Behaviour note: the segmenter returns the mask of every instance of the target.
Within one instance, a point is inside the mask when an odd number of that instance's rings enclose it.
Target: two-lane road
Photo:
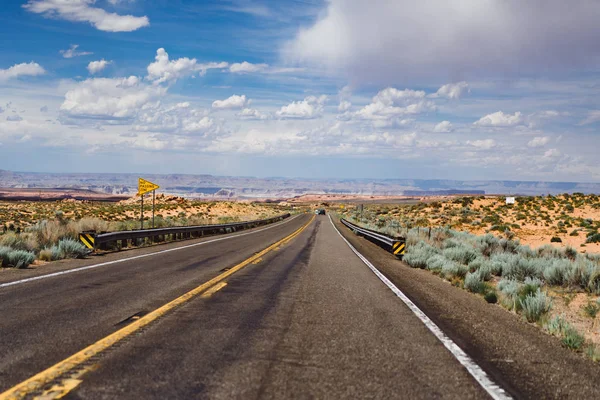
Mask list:
[[[7,390],[27,379],[127,326],[181,295],[241,263],[245,266],[204,293],[193,298],[85,362],[82,374],[54,379],[44,388],[60,387],[60,394],[74,399],[123,398],[427,398],[487,398],[489,394],[400,299],[373,274],[340,236],[327,216],[302,215],[275,226],[217,242],[200,245],[170,252],[157,254],[103,267],[0,288],[0,345],[3,350],[0,362],[0,390]],[[278,244],[258,258],[243,262],[274,243]],[[287,243],[277,243],[287,237]]]

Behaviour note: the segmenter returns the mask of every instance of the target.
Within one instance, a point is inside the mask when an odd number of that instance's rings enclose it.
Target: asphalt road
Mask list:
[[[350,249],[326,216],[318,216],[301,233],[225,279],[206,294],[197,296],[90,360],[87,369],[64,398],[70,399],[163,398],[446,398],[458,399],[489,398],[488,394],[421,321]],[[247,235],[93,269],[7,287],[0,287],[0,393],[135,321],[137,317],[154,310],[293,233],[309,221],[311,215],[303,215],[282,224]],[[450,318],[451,310],[446,310],[418,290],[421,285],[435,285],[423,275],[409,285],[397,272],[406,267],[388,254],[346,231],[344,235],[404,290],[417,289],[410,294],[461,347],[465,348],[490,376],[514,397],[544,398],[557,397],[587,398],[594,393],[593,383],[569,386],[569,390],[556,391],[561,382],[543,382],[543,376],[555,378],[549,368],[537,374],[520,365],[512,371],[510,363],[493,363],[488,356],[515,352],[511,344],[482,346],[472,336],[477,332]],[[571,353],[557,353],[568,360],[563,367],[580,368],[586,380],[598,376],[597,367]],[[440,293],[464,307],[469,301],[439,288]],[[476,305],[472,314],[466,315],[467,325],[474,318],[485,318]],[[130,257],[138,253],[128,252],[109,257]],[[517,346],[522,344],[521,331],[517,330]],[[445,285],[473,299],[478,297]],[[170,248],[202,241],[175,243]],[[162,246],[137,252],[161,251]],[[552,351],[553,341],[542,344]],[[62,265],[60,270],[69,270],[69,265]]]

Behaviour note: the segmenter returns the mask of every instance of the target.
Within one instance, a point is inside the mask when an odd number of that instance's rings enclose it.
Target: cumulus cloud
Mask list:
[[[486,139],[484,140],[467,141],[467,144],[474,147],[485,150],[488,150],[493,148],[497,146],[495,140],[491,139]]]
[[[224,100],[215,100],[212,104],[212,108],[217,109],[241,109],[246,107],[250,102],[245,95],[233,95],[228,98]]]
[[[13,78],[17,78],[23,76],[37,76],[45,74],[47,72],[39,64],[34,62],[26,63],[17,64],[7,69],[0,69],[0,82],[8,80]]]
[[[95,74],[103,70],[108,65],[112,63],[112,61],[107,61],[103,59],[99,60],[101,61],[93,61],[88,64],[87,68],[90,74]]]
[[[81,51],[76,51],[79,46],[78,44],[72,44],[69,49],[65,50],[60,50],[59,53],[65,58],[71,58],[80,56],[91,55],[93,54],[93,52]]]
[[[169,56],[164,48],[158,48],[154,62],[148,65],[147,70],[148,73],[147,78],[157,84],[165,82],[172,82],[180,78],[190,76],[198,72],[202,77],[210,69],[221,69],[226,68],[230,65],[225,62],[214,62],[202,64],[197,62],[195,58],[192,59],[185,57],[174,60],[169,60]]]
[[[443,121],[437,124],[436,124],[433,130],[434,132],[439,133],[447,133],[452,131],[453,129],[452,124],[448,121]]]
[[[143,131],[183,135],[206,138],[216,137],[223,134],[224,130],[221,123],[207,115],[208,112],[192,107],[189,102],[183,102],[170,106],[157,106],[149,105],[140,112],[133,126],[134,131]]]
[[[239,74],[244,73],[251,73],[262,72],[268,68],[268,64],[253,64],[245,61],[241,63],[234,63],[229,66],[229,70],[231,73],[235,73]]]
[[[408,79],[434,76],[439,77],[494,74],[518,74],[529,71],[536,72],[541,66],[546,70],[560,70],[579,65],[596,65],[600,50],[600,43],[597,39],[597,22],[600,18],[600,3],[586,0],[531,0],[524,2],[520,0],[486,1],[474,0],[427,0],[416,2],[412,0],[330,0],[325,3],[325,10],[312,26],[300,30],[294,39],[284,47],[284,56],[293,62],[309,63],[336,71],[343,70],[357,82],[397,82]]]
[[[275,113],[279,118],[288,119],[310,119],[317,118],[321,116],[326,102],[328,98],[324,94],[318,97],[314,96],[308,96],[302,101],[293,102],[283,107]]]
[[[558,150],[554,148],[552,149],[550,149],[545,152],[543,157],[547,159],[555,159],[561,156],[561,152]]]
[[[342,100],[339,104],[338,107],[338,111],[340,112],[344,112],[348,111],[351,107],[352,106],[351,102],[346,100]]]
[[[524,118],[520,111],[513,114],[505,114],[502,110],[494,113],[484,116],[474,123],[474,125],[485,127],[510,127],[520,125],[525,122]]]
[[[116,13],[110,13],[98,7],[92,7],[97,0],[30,0],[22,6],[27,10],[34,13],[41,14],[47,17],[61,19],[76,22],[87,22],[99,30],[110,32],[128,32],[136,30],[149,25],[149,20],[146,16],[138,17],[130,15],[120,15]]]
[[[450,99],[457,99],[461,98],[464,94],[470,92],[467,82],[463,82],[456,83],[446,84],[439,88],[434,97],[442,97]]]
[[[132,76],[126,78],[91,78],[79,83],[65,94],[65,99],[59,109],[62,115],[71,118],[102,120],[125,120],[134,118],[143,107],[164,94],[167,90],[143,84],[138,77]]]
[[[235,115],[240,119],[255,120],[264,120],[269,118],[269,116],[260,112],[257,109],[245,108],[239,113]]]
[[[425,99],[426,95],[424,91],[417,91],[408,89],[400,90],[390,87],[380,91],[377,95],[373,97],[372,102],[358,111],[354,114],[358,119],[377,120],[388,120],[399,116],[423,113],[429,111],[435,110],[436,108],[433,102]]]
[[[538,147],[542,147],[549,143],[550,139],[549,137],[535,137],[535,138],[528,142],[528,146],[534,148]]]

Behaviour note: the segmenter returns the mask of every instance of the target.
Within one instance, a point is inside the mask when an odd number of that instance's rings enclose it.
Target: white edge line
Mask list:
[[[502,388],[491,380],[483,369],[478,365],[455,343],[416,305],[398,288],[374,266],[369,260],[356,250],[340,232],[332,221],[331,216],[328,216],[333,227],[350,248],[371,270],[386,286],[394,292],[423,323],[467,370],[470,374],[491,397],[496,400],[504,400],[513,399]]]
[[[298,217],[300,214],[292,217],[279,223],[274,224],[258,230],[238,234],[219,238],[188,245],[159,251],[121,259],[82,267],[72,269],[38,276],[0,284],[0,289],[6,287],[12,286],[38,280],[59,276],[110,265],[161,254],[180,250],[207,244],[219,241],[226,240],[242,236],[253,234],[285,224]]]

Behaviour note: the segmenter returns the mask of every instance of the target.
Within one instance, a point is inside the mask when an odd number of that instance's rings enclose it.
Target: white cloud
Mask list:
[[[6,120],[9,121],[14,122],[18,122],[23,120],[23,118],[16,114],[12,115],[7,116]]]
[[[458,99],[462,97],[466,93],[470,92],[469,86],[466,82],[462,81],[462,82],[447,84],[443,85],[435,94],[436,97],[444,97],[450,99]]]
[[[229,64],[225,62],[215,63],[217,62],[199,64],[195,58],[192,59],[185,57],[174,60],[169,60],[169,56],[164,48],[158,48],[154,62],[148,65],[147,70],[148,74],[147,78],[157,84],[159,83],[175,81],[177,79],[193,75],[197,72],[202,76],[210,69],[220,69],[227,68]]]
[[[245,108],[239,113],[235,115],[240,119],[255,120],[264,120],[269,118],[269,116],[260,112],[257,109]]]
[[[165,93],[166,89],[144,85],[135,75],[128,78],[91,78],[79,83],[65,94],[65,99],[59,109],[65,117],[74,118],[100,120],[115,120],[130,119],[136,116],[142,107],[157,99]]]
[[[245,95],[233,95],[228,98],[224,100],[215,100],[212,104],[212,108],[217,109],[241,109],[246,107],[250,102]]]
[[[360,119],[375,120],[388,120],[399,116],[417,114],[435,110],[437,106],[431,101],[425,100],[426,95],[424,91],[416,91],[408,89],[400,90],[390,87],[380,91],[373,99],[372,102],[355,113],[355,117]]]
[[[324,95],[318,97],[314,96],[308,96],[303,101],[293,102],[281,108],[276,114],[278,117],[286,119],[311,119],[320,117],[324,109],[324,105],[328,98]]]
[[[535,138],[528,142],[528,146],[534,148],[538,147],[542,147],[549,143],[550,139],[549,137],[535,137]]]
[[[554,148],[552,149],[550,149],[545,152],[543,157],[547,159],[555,159],[561,156],[561,152],[558,150]]]
[[[137,117],[133,127],[135,131],[142,131],[189,136],[193,136],[196,138],[213,138],[218,136],[222,136],[226,133],[221,122],[208,116],[208,112],[192,107],[189,102],[183,102],[169,106],[165,106],[150,104],[144,107]],[[190,143],[184,144],[184,146],[189,148]]]
[[[47,17],[62,19],[75,22],[88,22],[98,30],[112,32],[128,32],[136,30],[149,25],[149,19],[145,16],[141,17],[137,17],[130,15],[121,15],[114,13],[110,13],[100,8],[94,7],[95,0],[30,0],[22,7],[33,13],[42,14]]]
[[[47,106],[43,106],[40,108],[40,112],[44,112],[42,113],[48,112],[48,108]]]
[[[588,114],[587,118],[580,122],[580,125],[586,125],[595,123],[600,121],[600,110],[592,110],[594,111],[589,111]]]
[[[351,102],[346,100],[342,100],[339,105],[338,107],[338,111],[341,112],[345,112],[349,110],[351,108],[352,104]]]
[[[65,50],[60,50],[59,53],[65,58],[71,58],[80,56],[91,55],[94,53],[92,52],[80,51],[76,51],[79,46],[78,44],[72,44],[69,49]]]
[[[26,63],[17,64],[7,69],[0,69],[0,82],[8,80],[8,79],[17,78],[21,76],[36,76],[45,74],[47,72],[39,64],[34,62]]]
[[[341,71],[358,83],[371,83],[375,81],[386,84],[417,78],[500,74],[504,76],[538,71],[540,67],[546,70],[561,70],[581,65],[596,66],[600,48],[596,35],[597,22],[600,18],[600,3],[586,0],[531,0],[524,2],[520,0],[429,0],[417,2],[412,0],[329,0],[317,20],[308,28],[300,29],[295,38],[284,47],[283,54],[289,61],[323,66],[335,73]]]
[[[229,70],[232,73],[238,73],[236,74],[245,73],[252,73],[261,72],[265,70],[269,67],[268,64],[253,64],[245,61],[241,63],[234,63],[230,65]]]
[[[484,140],[467,141],[467,144],[474,147],[485,150],[488,150],[493,148],[497,146],[495,140],[491,139],[486,139]]]
[[[474,125],[485,127],[508,127],[520,125],[524,123],[524,118],[520,112],[516,112],[515,114],[506,114],[500,111],[494,113],[486,115],[474,123]]]
[[[103,59],[99,60],[101,61],[93,61],[88,64],[87,68],[90,74],[95,74],[103,70],[108,65],[112,63],[112,61],[107,61]]]
[[[436,124],[433,130],[434,132],[439,133],[447,133],[452,131],[453,129],[452,124],[448,121],[443,121],[437,124]]]

